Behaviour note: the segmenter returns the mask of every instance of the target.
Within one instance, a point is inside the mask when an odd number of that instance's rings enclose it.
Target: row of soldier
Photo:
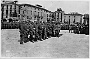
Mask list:
[[[89,25],[81,24],[75,24],[73,25],[69,25],[69,34],[71,31],[71,34],[73,30],[73,33],[78,34],[88,34],[89,30],[89,26],[88,28]]]
[[[52,36],[56,36],[59,37],[59,35],[60,29],[55,30],[57,26],[54,24],[43,22],[39,22],[35,21],[37,22],[26,21],[23,21],[19,22],[20,36],[20,41],[19,39],[20,44],[21,44],[31,41],[29,42],[34,42],[32,43],[39,41],[37,40],[41,41],[49,38]]]

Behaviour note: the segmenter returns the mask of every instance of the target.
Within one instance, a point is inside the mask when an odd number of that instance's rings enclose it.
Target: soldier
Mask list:
[[[47,24],[48,23],[44,22],[44,29],[45,39],[48,39],[47,34]]]
[[[42,27],[42,38],[43,40],[47,39],[47,35],[46,28],[45,22],[43,22]]]
[[[52,27],[52,36],[55,36],[55,30],[54,32],[55,28],[55,24],[53,24]]]
[[[58,24],[56,24],[55,32],[55,36],[58,37],[59,35],[59,31]]]
[[[34,23],[34,29],[33,27],[35,37],[34,39],[35,43],[37,41],[39,37],[38,32],[38,27],[36,23]]]
[[[71,25],[69,25],[69,34],[71,30]]]
[[[30,24],[28,34],[29,41],[33,42],[33,26],[34,25]]]
[[[20,44],[23,44],[23,37],[24,35],[23,30],[24,32],[23,27],[23,22],[19,22],[19,27],[20,37],[20,41],[19,39]]]
[[[49,23],[47,23],[47,35],[48,39],[50,36],[50,32],[49,27],[50,29]]]
[[[42,41],[42,26],[40,22],[38,25],[38,30],[39,40]]]
[[[79,26],[77,24],[76,29],[76,33],[79,34]]]
[[[25,21],[21,21],[20,24],[19,28],[20,30],[20,44],[23,44],[24,41],[24,43],[28,42],[28,34],[27,25]]]

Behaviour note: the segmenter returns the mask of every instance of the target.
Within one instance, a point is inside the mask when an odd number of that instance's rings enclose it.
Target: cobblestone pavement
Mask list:
[[[68,32],[67,30],[63,30],[59,33],[63,35],[59,37],[60,38],[54,37],[52,37],[43,41],[39,41],[34,43],[30,42],[26,43],[22,45],[19,44],[18,40],[20,39],[19,34],[20,36],[19,31],[18,29],[7,29],[5,30],[1,30],[1,56],[4,57],[45,57],[60,58],[88,58],[89,56],[89,37],[88,35],[80,34],[68,33]]]

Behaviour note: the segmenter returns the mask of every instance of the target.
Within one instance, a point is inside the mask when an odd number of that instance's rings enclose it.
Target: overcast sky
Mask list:
[[[26,3],[34,5],[36,4],[40,4],[41,5],[45,8],[51,11],[56,11],[58,7],[59,8],[62,8],[63,11],[65,11],[65,13],[75,12],[82,13],[82,14],[89,13],[89,2],[87,1],[54,1],[56,0],[52,1],[48,0],[49,1],[41,0],[43,1],[38,0],[40,1],[36,0],[18,0],[18,3]]]

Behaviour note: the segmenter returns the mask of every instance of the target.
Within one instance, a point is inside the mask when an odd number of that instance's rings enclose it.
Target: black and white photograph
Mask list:
[[[13,57],[28,58],[26,57],[33,58],[89,58],[89,1],[73,1],[51,0],[1,0],[1,57],[5,57],[5,58],[9,57]]]

